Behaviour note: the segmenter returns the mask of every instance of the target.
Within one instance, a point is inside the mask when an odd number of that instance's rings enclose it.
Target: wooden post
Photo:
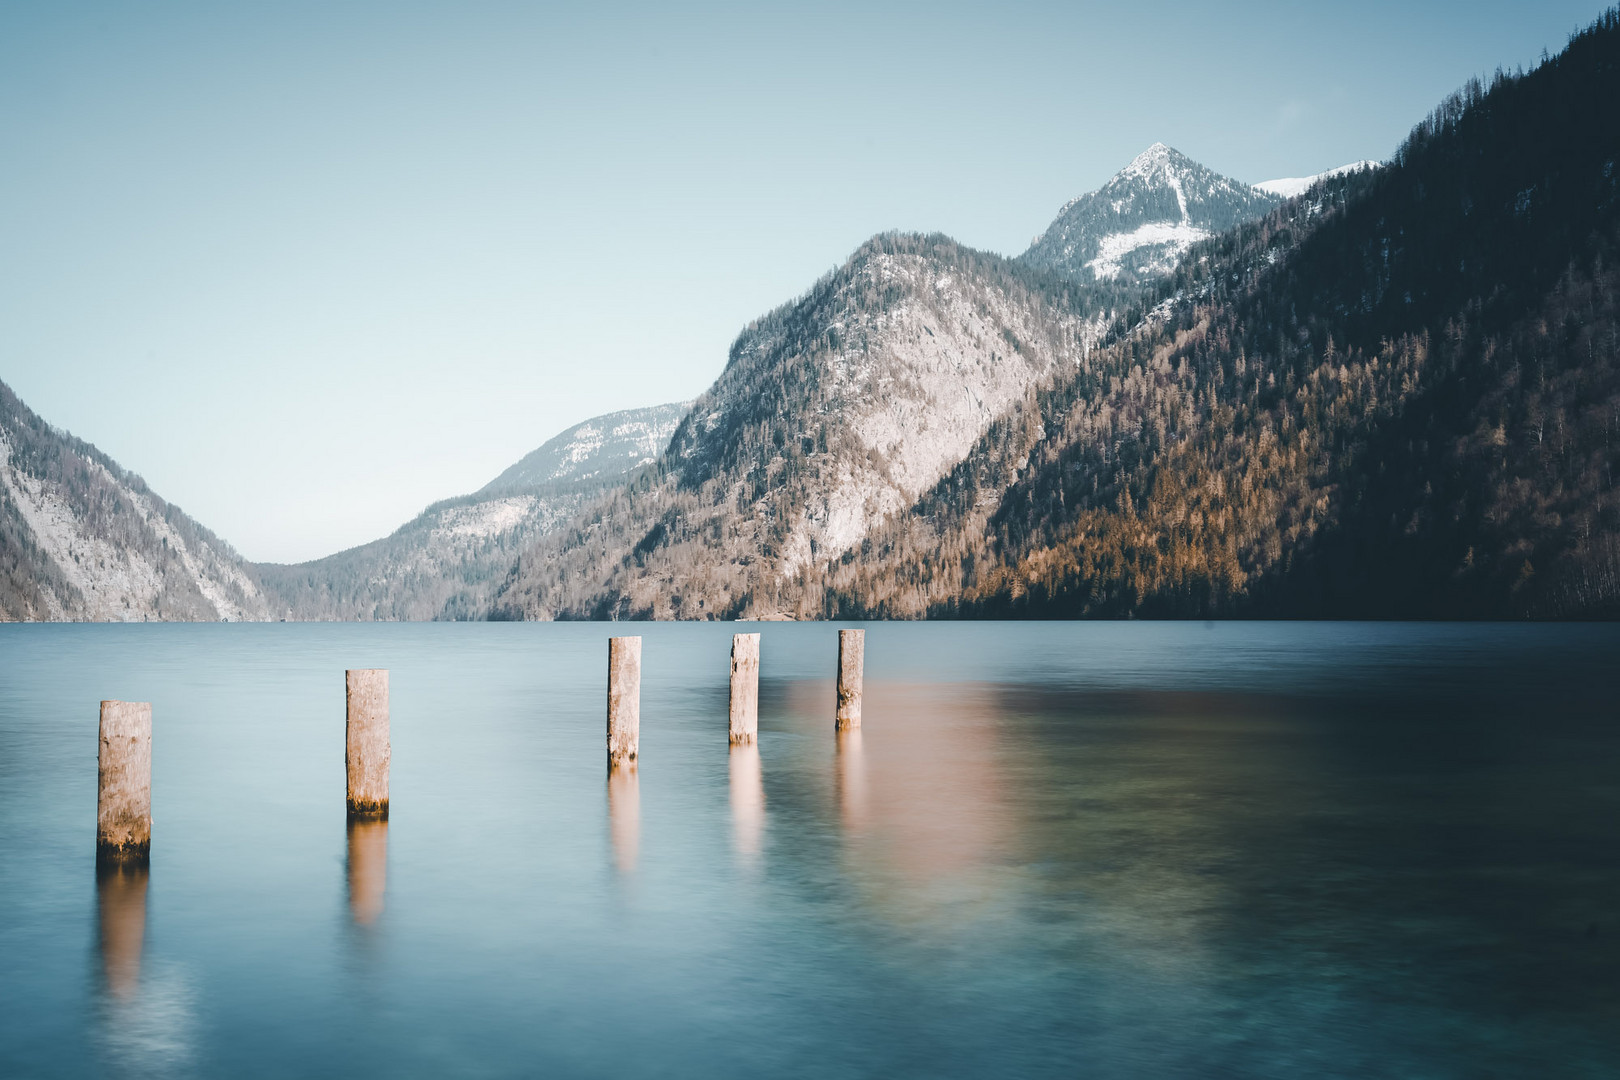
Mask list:
[[[860,729],[862,717],[862,692],[864,657],[864,630],[858,629],[839,630],[837,706],[835,725],[837,731]]]
[[[387,669],[351,669],[346,672],[347,721],[346,728],[347,808],[349,817],[387,818],[389,810],[389,769],[391,757],[389,726],[389,673]]]
[[[758,678],[760,655],[760,633],[734,634],[731,658],[729,721],[729,740],[732,745],[752,744],[756,741],[758,721]]]
[[[151,830],[151,783],[152,713],[151,704],[105,700],[100,703],[97,863],[144,863],[149,859]]]
[[[642,638],[636,637],[610,637],[607,718],[607,743],[609,772],[621,766],[635,768],[639,747],[639,698]]]

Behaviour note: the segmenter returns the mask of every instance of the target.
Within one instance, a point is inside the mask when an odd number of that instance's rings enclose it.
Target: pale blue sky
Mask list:
[[[1534,61],[1603,10],[1598,3],[1170,3],[594,6],[582,12],[531,4],[98,4],[0,2],[0,376],[47,419],[98,445],[255,560],[312,558],[388,533],[430,501],[476,488],[558,430],[593,413],[695,396],[721,371],[728,345],[744,322],[797,294],[875,231],[937,229],[975,246],[1016,255],[1070,197],[1097,186],[1149,143],[1163,140],[1213,168],[1250,182],[1387,156],[1421,115],[1470,75]]]

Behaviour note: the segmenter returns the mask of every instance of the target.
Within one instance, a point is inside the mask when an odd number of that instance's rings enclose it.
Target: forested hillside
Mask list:
[[[389,536],[318,560],[295,565],[257,564],[253,568],[278,616],[302,620],[397,620],[476,619],[484,617],[495,591],[504,583],[520,553],[660,454],[690,403],[675,403],[593,417],[554,436],[474,494],[437,502]]]
[[[1122,290],[1105,299],[930,238],[885,237],[813,294],[744,334],[719,385],[697,405],[663,461],[636,485],[526,555],[495,608],[498,616],[1051,616],[1561,617],[1620,613],[1620,511],[1612,491],[1620,422],[1615,265],[1620,184],[1620,27],[1612,13],[1535,71],[1465,88],[1418,127],[1387,168],[1334,175],[1263,217],[1197,245],[1099,348],[1088,348],[1097,314],[1129,298]],[[963,380],[955,372],[923,387],[898,370],[841,398],[827,393],[852,356],[892,355],[894,343],[958,318],[915,318],[929,292],[865,273],[873,256],[947,251],[957,281],[995,280],[1016,301],[1007,305],[982,287],[962,307],[996,314],[996,323],[964,329],[962,344],[994,341],[997,324],[1028,367],[1006,367],[992,345],[989,365],[1007,378],[974,446],[930,459],[937,472],[874,488],[864,477],[894,478],[893,448],[927,444],[927,419]],[[905,387],[918,406],[877,446],[858,404]],[[855,305],[819,301],[862,280]],[[1008,311],[1030,313],[1014,331]]]
[[[908,514],[891,519],[853,558],[805,580],[804,614],[1485,617],[1610,616],[1620,612],[1620,511],[1612,488],[1620,437],[1616,262],[1620,219],[1620,28],[1612,12],[1536,71],[1466,88],[1420,125],[1387,169],[1332,179],[1266,217],[1196,249],[1154,299],[1147,322],[1038,394]]]
[[[265,617],[265,602],[250,572],[227,544],[147,488],[146,484],[86,442],[49,426],[0,382],[0,620],[90,620],[101,621],[257,619]]]
[[[476,493],[485,496],[579,482],[607,482],[618,480],[640,466],[655,461],[668,445],[672,434],[692,405],[691,400],[644,408],[625,410],[594,417],[563,431],[535,449]]]

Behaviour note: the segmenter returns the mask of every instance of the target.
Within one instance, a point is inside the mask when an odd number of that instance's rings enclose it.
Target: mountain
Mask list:
[[[47,424],[0,382],[0,619],[104,621],[262,619],[268,616],[268,605],[251,570],[228,545],[150,490],[140,477],[128,472],[91,445]]]
[[[1197,246],[1126,324],[1133,326],[987,436],[942,483],[871,533],[857,558],[827,567],[800,599],[800,610],[844,616],[1263,616],[1449,618],[1616,617],[1620,608],[1620,288],[1620,72],[1620,16],[1612,11],[1532,72],[1467,86],[1418,127],[1386,167],[1331,177],[1257,221]]]
[[[606,414],[575,425],[551,439],[506,470],[478,493],[488,494],[555,483],[610,479],[622,476],[637,466],[651,463],[666,448],[677,425],[693,404],[688,401]]]
[[[1077,617],[1614,617],[1620,613],[1620,272],[1620,71],[1620,17],[1611,12],[1533,72],[1470,85],[1419,126],[1386,167],[1330,175],[1255,219],[1200,242],[1104,330],[1112,304],[1092,290],[1130,278],[1074,274],[1099,258],[1099,238],[1119,231],[1112,200],[1090,199],[1105,224],[1087,231],[1070,208],[1029,255],[1010,264],[933,237],[878,237],[808,295],[745,330],[726,369],[654,466],[525,554],[493,606],[495,617]],[[1184,158],[1158,147],[1125,172],[1190,207]]]
[[[1326,174],[1288,200],[1220,177],[1158,145],[1100,190],[1069,205],[1033,248],[1015,261],[966,248],[942,236],[878,235],[805,294],[743,328],[718,379],[656,448],[674,415],[599,418],[556,438],[475,494],[436,505],[388,539],[298,567],[252,566],[90,446],[47,427],[8,392],[0,396],[0,608],[10,617],[314,618],[1203,617],[1620,617],[1620,111],[1620,17],[1612,10],[1536,70],[1470,84],[1419,125],[1385,166]]]
[[[1116,280],[1147,282],[1167,274],[1191,245],[1263,215],[1280,201],[1280,197],[1211,171],[1162,143],[1153,144],[1099,190],[1078,197],[1063,207],[1049,227],[1020,258],[1023,263],[1083,281]]]
[[[1310,176],[1282,178],[1261,182],[1253,185],[1257,190],[1285,199],[1299,196],[1321,181],[1355,172],[1378,168],[1381,163],[1369,160],[1361,160]]]
[[[732,617],[793,607],[799,578],[859,550],[871,527],[906,508],[958,466],[993,425],[1032,402],[1034,391],[1094,349],[1124,292],[1083,286],[1020,263],[966,248],[942,236],[884,235],[873,239],[802,297],[750,324],[733,344],[725,371],[680,424],[666,452],[646,472],[525,553],[493,605],[495,617]]]
[[[562,525],[605,490],[660,454],[689,405],[676,403],[614,413],[587,420],[554,437],[473,494],[436,503],[388,537],[314,561],[295,565],[257,564],[253,568],[276,614],[302,620],[411,620],[480,618],[523,550]]]

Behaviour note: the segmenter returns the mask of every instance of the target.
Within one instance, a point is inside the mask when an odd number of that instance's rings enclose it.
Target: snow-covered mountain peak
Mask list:
[[[1125,179],[1138,179],[1151,183],[1165,183],[1174,179],[1177,173],[1202,167],[1178,151],[1161,142],[1155,142],[1136,157],[1109,182],[1113,184]]]
[[[1265,213],[1279,201],[1279,197],[1217,173],[1162,142],[1155,142],[1100,188],[1066,203],[1053,223],[1021,257],[1022,261],[1083,280],[1124,279],[1144,281],[1169,272],[1191,244]]]

